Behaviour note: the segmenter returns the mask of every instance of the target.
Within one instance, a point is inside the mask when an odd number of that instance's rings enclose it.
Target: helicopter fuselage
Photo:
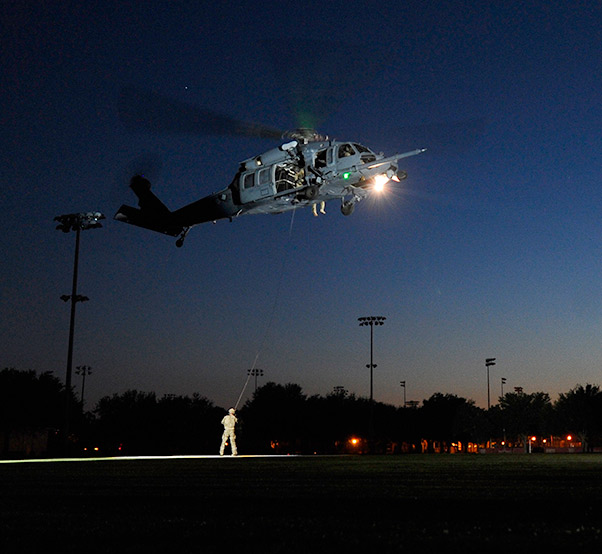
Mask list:
[[[317,135],[313,140],[302,137],[296,138],[264,153],[241,162],[239,169],[228,187],[174,211],[169,211],[161,201],[150,191],[150,183],[142,177],[137,176],[133,178],[130,186],[138,197],[140,209],[123,205],[116,214],[115,219],[174,236],[180,235],[178,247],[191,226],[207,222],[233,218],[247,214],[276,214],[340,198],[342,214],[348,215],[353,211],[355,204],[370,195],[377,187],[379,181],[404,178],[406,173],[399,171],[398,160],[421,153],[424,148],[388,157],[381,153],[377,154],[361,144],[331,140]]]
[[[328,200],[349,198],[354,203],[368,196],[375,187],[375,178],[384,174],[389,180],[397,175],[399,159],[423,151],[418,150],[385,158],[383,154],[376,154],[366,147],[357,143],[340,142],[327,139],[299,144],[297,140],[286,143],[263,154],[243,161],[231,184],[225,189],[174,212],[187,220],[187,225],[193,225],[211,220],[234,217],[244,214],[276,214]],[[203,213],[208,203],[213,204],[215,218],[207,219],[208,213]]]

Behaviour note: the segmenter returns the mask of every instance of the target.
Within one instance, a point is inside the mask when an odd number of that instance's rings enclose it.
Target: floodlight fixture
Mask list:
[[[61,230],[66,233],[70,231],[77,231],[103,227],[99,221],[106,218],[101,212],[99,212],[88,212],[84,213],[77,213],[60,215],[55,217],[54,220],[59,222],[56,228],[57,230]]]
[[[247,374],[254,377],[255,385],[255,393],[257,390],[257,378],[264,375],[264,370],[262,369],[257,368],[247,369]]]

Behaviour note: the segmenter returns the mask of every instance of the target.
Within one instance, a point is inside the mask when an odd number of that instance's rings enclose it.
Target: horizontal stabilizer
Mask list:
[[[144,210],[125,205],[122,205],[114,216],[115,220],[127,223],[175,237],[182,234],[184,227],[179,225],[170,224],[166,218],[157,217],[153,215],[146,214]],[[167,215],[169,215],[169,210]]]

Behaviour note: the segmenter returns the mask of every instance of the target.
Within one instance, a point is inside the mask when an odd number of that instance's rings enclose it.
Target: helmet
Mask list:
[[[234,408],[230,408],[229,411],[230,414],[234,414],[235,413],[235,409]]]

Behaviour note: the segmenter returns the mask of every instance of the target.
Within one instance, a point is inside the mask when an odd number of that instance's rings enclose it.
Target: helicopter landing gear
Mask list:
[[[177,247],[180,248],[183,246],[184,240],[190,230],[190,227],[186,227],[182,232],[179,238],[177,239],[176,244]]]
[[[355,208],[355,202],[351,201],[343,201],[341,205],[341,212],[344,216],[348,216],[352,214]]]
[[[307,200],[312,200],[316,198],[318,196],[319,192],[319,187],[315,185],[311,185],[304,191],[304,195]]]

